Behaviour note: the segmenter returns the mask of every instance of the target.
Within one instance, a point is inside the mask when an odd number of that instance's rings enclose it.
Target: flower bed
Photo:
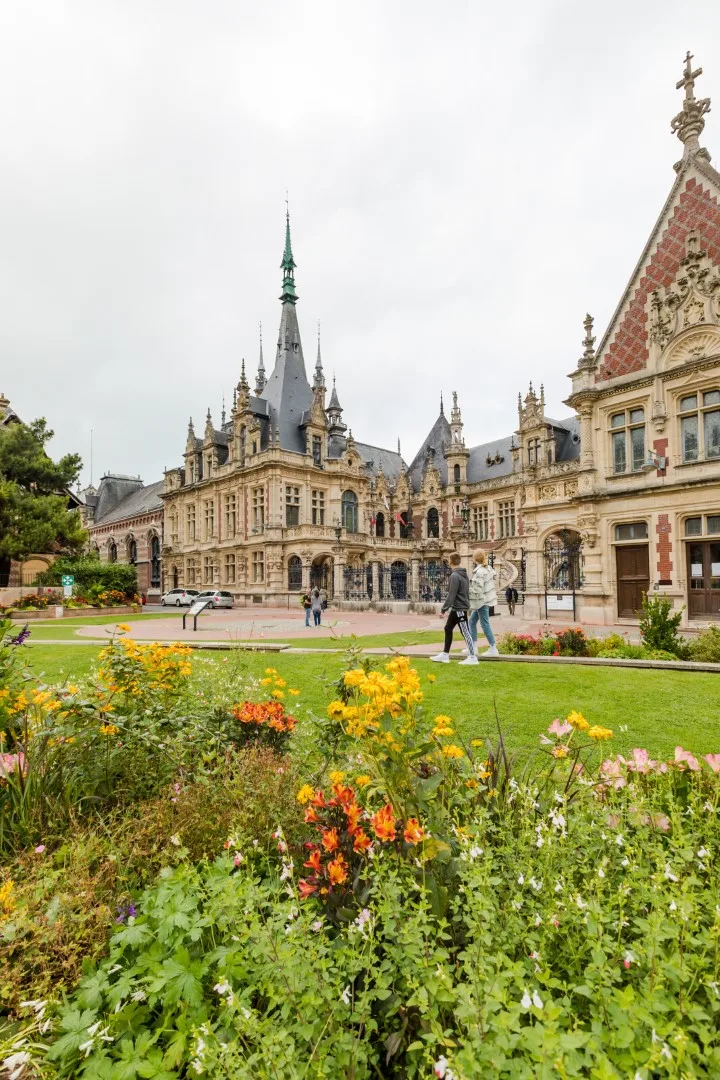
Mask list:
[[[10,610],[6,612],[7,616],[14,621],[34,621],[57,617],[64,618],[86,618],[90,616],[101,615],[116,616],[142,613],[141,605],[131,604],[109,607],[96,607],[88,606],[80,608],[68,608],[62,605],[62,596],[46,609],[35,611],[26,609],[20,610]],[[62,607],[62,615],[55,616],[55,607]]]
[[[299,694],[270,667],[254,684],[216,666],[209,681],[191,685],[188,651],[113,639],[89,687],[34,688],[16,671],[18,647],[5,643],[1,705],[7,760],[0,804],[25,871],[0,880],[0,924],[17,969],[22,970],[29,1055],[66,1076],[85,1078],[126,1075],[295,1078],[299,1061],[308,1075],[334,1077],[607,1077],[715,1076],[720,1074],[720,901],[716,860],[720,844],[720,753],[700,757],[679,746],[668,761],[655,760],[641,747],[624,756],[611,753],[613,731],[576,712],[552,722],[535,748],[513,758],[501,737],[464,741],[450,715],[425,715],[423,677],[403,658],[352,663],[335,688],[326,717],[290,717],[284,701]],[[65,1002],[38,1003],[23,943],[56,931],[30,911],[51,905],[44,882],[67,861],[108,914],[89,923],[82,947],[94,958]],[[90,882],[90,867],[111,864],[94,839],[83,857],[75,837],[82,818],[104,821],[97,837],[114,836],[122,865]],[[36,809],[30,784],[41,777],[44,788]],[[24,787],[23,818],[10,796]],[[57,937],[51,963],[67,948]]]

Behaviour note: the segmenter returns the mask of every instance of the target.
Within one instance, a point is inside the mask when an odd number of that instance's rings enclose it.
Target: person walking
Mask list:
[[[479,549],[474,552],[473,558],[475,565],[469,587],[469,602],[470,606],[469,629],[477,654],[477,627],[479,621],[489,646],[484,656],[499,656],[494,635],[489,621],[490,607],[497,603],[497,595],[495,583],[495,570],[488,565],[487,554],[483,549]]]
[[[317,588],[312,592],[311,605],[315,626],[321,626],[322,604],[322,599],[319,591]]]
[[[457,552],[453,552],[448,559],[452,570],[447,597],[442,605],[441,616],[446,613],[444,648],[442,652],[430,658],[434,662],[449,663],[454,627],[458,626],[466,642],[469,654],[462,664],[477,664],[478,662],[468,624],[467,617],[469,606],[469,580],[467,572],[461,565],[461,557]]]
[[[508,605],[508,611],[509,615],[514,615],[515,611],[515,606],[518,600],[518,592],[512,585],[508,585],[505,591],[505,598]]]
[[[312,599],[309,590],[306,590],[303,595],[301,602],[305,612],[305,626],[310,627],[310,618],[312,607]]]

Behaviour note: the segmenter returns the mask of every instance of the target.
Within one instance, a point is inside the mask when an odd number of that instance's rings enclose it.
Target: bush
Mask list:
[[[658,594],[651,596],[646,593],[643,597],[642,614],[639,624],[643,645],[650,650],[662,650],[681,658],[687,658],[689,651],[687,644],[678,634],[678,628],[682,619],[683,608],[671,615],[673,606],[671,598]]]
[[[104,593],[112,589],[123,597],[122,602],[126,602],[137,594],[137,578],[136,569],[133,565],[101,562],[99,558],[87,555],[75,558],[65,557],[58,558],[51,567],[38,576],[37,583],[43,585],[62,585],[62,575],[72,575],[75,579],[75,589],[81,595],[86,594],[89,600],[96,601]]]
[[[711,626],[701,632],[698,636],[690,645],[690,658],[694,661],[710,663],[720,663],[720,626]]]
[[[613,735],[576,712],[550,725],[538,756],[517,777],[502,744],[461,747],[449,716],[423,717],[420,680],[404,659],[395,659],[381,671],[351,670],[345,677],[350,696],[330,703],[329,717],[340,728],[343,759],[323,790],[304,784],[297,793],[315,838],[300,869],[281,829],[275,829],[277,852],[270,860],[262,847],[233,836],[211,864],[192,865],[183,853],[141,897],[111,938],[107,960],[86,970],[72,998],[59,1008],[59,1027],[48,1057],[64,1077],[124,1076],[131,1061],[136,1075],[295,1079],[311,1061],[313,1076],[392,1077],[533,1077],[717,1076],[720,1069],[720,999],[713,975],[718,961],[715,852],[720,841],[720,755],[707,755],[704,764],[679,746],[671,762],[652,761],[643,749],[598,763],[597,747]]]

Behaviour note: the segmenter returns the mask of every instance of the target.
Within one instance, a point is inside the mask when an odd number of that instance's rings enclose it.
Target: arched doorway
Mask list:
[[[325,592],[328,598],[333,597],[333,560],[331,555],[324,554],[315,557],[312,562],[310,570],[310,585],[311,589],[316,588]]]
[[[179,586],[179,575],[177,566],[173,566],[171,572],[172,589],[177,589]]]
[[[392,563],[390,570],[390,579],[391,595],[394,600],[406,600],[408,595],[407,584],[407,579],[408,571],[407,564],[399,560]]]
[[[377,512],[375,524],[375,533],[376,537],[385,537],[385,516],[383,512]]]
[[[152,536],[150,542],[150,560],[151,564],[150,583],[150,588],[159,588],[161,583],[161,573],[160,542],[159,537]]]
[[[110,541],[108,545],[108,561],[111,563],[117,563],[117,546],[114,541]]]

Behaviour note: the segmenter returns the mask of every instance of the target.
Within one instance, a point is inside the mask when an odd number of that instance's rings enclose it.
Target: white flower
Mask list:
[[[542,888],[542,881],[537,881],[533,876],[530,880],[530,884],[535,891],[540,891]]]
[[[227,994],[232,990],[230,985],[226,980],[214,985],[213,989],[219,994],[223,995]]]
[[[615,838],[615,843],[620,847],[622,847],[624,843],[624,838],[621,834],[617,834]]]
[[[316,932],[322,931],[323,927],[323,919],[319,919],[311,924],[311,929]]]
[[[21,1051],[12,1054],[5,1058],[2,1063],[3,1069],[7,1071],[8,1080],[19,1080],[25,1072],[25,1067],[30,1064],[31,1060],[29,1052]]]
[[[666,864],[664,875],[667,880],[673,882],[678,882],[678,877],[672,873],[669,864]]]
[[[661,1051],[661,1056],[664,1056],[666,1059],[671,1060],[672,1056],[670,1049],[667,1043],[663,1043]]]
[[[582,910],[587,907],[587,903],[583,899],[580,894],[576,894],[575,898],[575,902],[579,909]]]
[[[355,924],[362,933],[365,934],[370,931],[372,922],[372,915],[368,908],[364,908],[355,920]]]
[[[85,1057],[88,1057],[92,1050],[95,1041],[91,1038],[77,1047],[80,1052],[84,1052]]]
[[[341,994],[341,999],[345,1005],[350,1005],[350,985],[348,985]]]
[[[541,917],[537,912],[535,916],[535,921],[534,925],[537,927],[541,925],[542,923],[542,919]]]
[[[39,999],[34,1000],[28,1000],[20,1003],[20,1007],[23,1008],[33,1009],[38,1017],[42,1017],[47,1005],[47,1001]],[[109,973],[119,969],[121,965],[116,965]]]
[[[626,855],[621,861],[621,865],[625,866],[623,867],[627,867],[630,865],[630,861],[628,857]]]
[[[453,1074],[449,1067],[449,1061],[443,1056],[440,1057],[433,1067],[436,1076],[442,1080],[453,1080]]]
[[[131,995],[131,1000],[137,1002],[141,1002],[146,1000],[146,993],[142,990],[138,990]]]
[[[483,849],[474,845],[469,852],[470,858],[474,859],[477,858],[483,854]]]
[[[669,907],[669,911],[676,911],[677,909],[677,905],[675,901],[674,900],[670,903]]]
[[[701,847],[697,852],[697,857],[701,859],[707,857],[710,853],[705,847]]]
[[[562,884],[559,880],[555,885],[554,888],[554,892],[557,893],[562,891]]]
[[[601,866],[597,872],[599,878],[605,878],[605,873]]]
[[[543,1003],[537,991],[533,991],[532,998],[532,1004],[538,1009],[543,1009]]]
[[[532,1004],[532,999],[530,995],[527,990],[524,993],[520,1003],[522,1009],[526,1010],[530,1008]]]
[[[180,846],[180,839],[177,834],[173,834],[169,839],[170,843],[175,846]]]
[[[517,881],[519,885],[523,885],[525,880],[523,874],[521,873],[518,877]]]

